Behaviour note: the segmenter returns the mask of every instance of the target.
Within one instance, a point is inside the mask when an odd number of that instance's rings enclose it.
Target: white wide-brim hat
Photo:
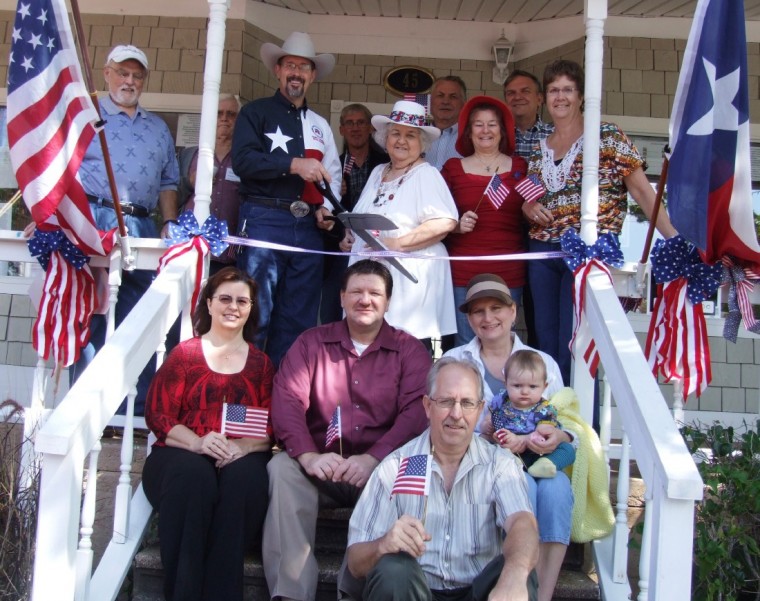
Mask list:
[[[313,42],[308,34],[303,32],[292,32],[280,48],[274,43],[263,43],[260,52],[261,58],[266,67],[272,72],[279,59],[285,56],[295,56],[305,58],[313,62],[316,67],[316,79],[319,80],[329,75],[335,66],[336,58],[331,54],[316,54]]]
[[[401,100],[395,103],[389,117],[382,115],[374,115],[370,121],[377,132],[381,132],[383,129],[392,124],[397,124],[421,129],[427,133],[430,138],[434,140],[440,137],[441,132],[437,127],[425,125],[425,108],[420,104],[410,101]]]

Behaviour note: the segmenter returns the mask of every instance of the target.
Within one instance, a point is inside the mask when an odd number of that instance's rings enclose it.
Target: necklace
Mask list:
[[[541,139],[540,144],[542,155],[542,175],[548,191],[555,193],[559,192],[565,188],[566,183],[566,179],[575,160],[583,145],[583,135],[581,135],[573,144],[558,165],[554,160],[554,151],[546,144],[546,139]]]
[[[477,161],[481,163],[485,169],[487,173],[490,173],[495,163],[497,165],[496,170],[498,172],[498,164],[501,157],[501,153],[498,153],[494,161],[488,164],[486,163],[475,153],[473,155]]]
[[[228,360],[240,350],[246,342],[244,338],[233,350],[226,354],[224,354],[224,360]]]
[[[391,173],[392,165],[389,163],[384,170],[377,191],[376,197],[373,201],[373,206],[380,207],[393,200],[395,196],[395,194],[403,183],[407,175],[413,167],[414,163],[412,163],[406,167],[401,177],[387,182],[383,180]]]

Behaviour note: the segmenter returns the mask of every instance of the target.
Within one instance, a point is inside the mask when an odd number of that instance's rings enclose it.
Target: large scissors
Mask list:
[[[339,220],[343,227],[350,229],[372,249],[380,251],[390,251],[378,238],[371,234],[369,230],[376,230],[385,231],[398,229],[397,225],[385,216],[368,213],[350,213],[337,199],[329,186],[323,182],[315,182],[315,186],[320,193],[331,202],[336,209],[337,213],[333,218]],[[386,256],[381,257],[413,282],[418,284],[418,279],[406,269],[396,257]]]

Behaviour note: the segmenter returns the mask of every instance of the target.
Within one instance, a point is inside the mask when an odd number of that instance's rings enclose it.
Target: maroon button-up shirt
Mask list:
[[[359,356],[356,352],[345,320],[309,329],[298,338],[285,356],[275,377],[271,413],[275,438],[281,442],[289,455],[294,458],[306,452],[338,452],[338,441],[325,448],[327,428],[338,404],[341,408],[343,457],[367,453],[379,460],[422,432],[427,425],[422,399],[432,361],[428,352],[416,338],[384,322],[374,342]]]

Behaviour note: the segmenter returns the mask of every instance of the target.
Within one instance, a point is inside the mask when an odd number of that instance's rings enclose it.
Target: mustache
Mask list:
[[[287,83],[298,82],[302,84],[304,84],[306,80],[298,76],[291,76],[287,78]]]

